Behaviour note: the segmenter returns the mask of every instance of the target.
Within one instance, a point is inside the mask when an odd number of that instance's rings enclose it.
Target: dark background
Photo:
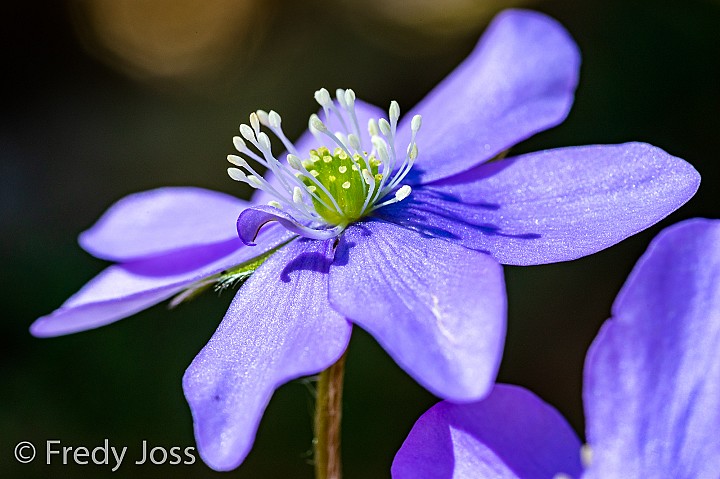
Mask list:
[[[42,457],[47,439],[59,439],[66,445],[97,447],[106,438],[137,456],[143,439],[153,445],[193,447],[192,423],[179,383],[185,368],[214,331],[233,295],[208,294],[169,313],[164,304],[100,329],[53,339],[33,339],[27,329],[34,319],[50,312],[106,265],[83,252],[74,241],[114,201],[129,193],[165,185],[195,185],[247,197],[249,191],[227,178],[225,156],[233,151],[231,139],[249,112],[259,108],[279,110],[288,136],[298,136],[317,107],[311,95],[318,88],[352,87],[362,99],[385,107],[395,98],[406,111],[469,53],[493,12],[512,2],[469,1],[429,2],[245,0],[118,2],[4,2],[0,8],[2,63],[0,138],[0,283],[2,314],[0,331],[0,477],[220,477],[203,464],[169,467],[124,465],[113,475],[108,467],[45,465],[44,456],[25,466],[13,460],[13,446],[24,439],[35,442]],[[622,283],[651,238],[663,227],[693,216],[716,217],[720,176],[720,37],[720,1],[565,1],[513,2],[548,13],[563,23],[575,37],[583,54],[581,80],[574,108],[565,123],[514,148],[513,153],[561,146],[636,140],[649,142],[691,162],[704,178],[696,198],[658,225],[610,249],[579,261],[540,267],[505,268],[510,306],[507,343],[499,380],[528,387],[560,410],[582,436],[583,424],[581,394],[583,357]],[[348,354],[343,446],[346,478],[386,477],[394,454],[417,417],[437,400],[406,376],[368,335],[356,328]],[[312,400],[307,382],[294,381],[278,390],[264,416],[253,451],[241,467],[226,477],[312,477],[310,462]]]

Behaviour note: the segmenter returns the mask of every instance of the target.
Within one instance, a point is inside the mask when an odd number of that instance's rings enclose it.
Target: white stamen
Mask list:
[[[418,149],[417,144],[413,143],[410,147],[408,154],[408,156],[411,160],[415,160],[417,158],[418,154]]]
[[[413,132],[417,132],[420,128],[422,123],[422,119],[421,115],[415,115],[412,120],[411,123],[411,128]]]
[[[269,120],[269,116],[267,112],[263,110],[258,110],[254,113],[256,113],[257,117],[262,125],[268,127],[270,126]]]
[[[245,178],[247,178],[248,185],[249,184],[257,189],[262,189],[262,183],[259,179],[259,178],[254,175],[249,175]]]
[[[252,143],[254,143],[255,139],[255,136],[253,131],[249,126],[245,124],[241,124],[239,128],[239,130],[243,138],[248,141]]]
[[[301,188],[299,186],[295,186],[293,192],[293,202],[297,204],[302,203],[303,201],[303,196]]]
[[[387,137],[391,135],[391,127],[387,120],[383,119],[382,117],[379,121],[379,127],[381,132]]]
[[[302,170],[303,166],[302,162],[299,157],[296,156],[292,154],[288,154],[287,156],[287,160],[290,166],[294,169],[298,170]]]
[[[308,122],[310,132],[323,144],[329,137],[336,146],[330,154],[305,156],[307,152],[300,153],[282,131],[280,115],[274,111],[257,110],[249,115],[249,124],[239,125],[240,136],[233,137],[233,145],[241,155],[228,155],[228,161],[239,168],[228,168],[228,174],[233,180],[240,181],[271,194],[274,198],[268,205],[281,209],[299,222],[287,227],[303,236],[317,239],[334,237],[342,231],[348,221],[352,221],[378,208],[404,200],[412,192],[409,185],[398,186],[411,169],[419,152],[414,138],[421,125],[421,118],[418,114],[411,120],[411,138],[401,165],[396,169],[396,162],[402,158],[396,156],[395,137],[400,111],[397,101],[391,101],[387,119],[370,119],[366,127],[372,144],[364,146],[355,108],[356,96],[352,89],[337,89],[335,102],[326,88],[315,91],[315,99],[324,111],[324,121],[316,113],[310,116]],[[359,213],[355,204],[351,217],[340,206],[339,201],[349,201],[341,191],[351,189],[354,181],[349,175],[361,174],[364,201]],[[276,135],[288,152],[287,161],[279,161],[273,154],[269,131]],[[253,160],[268,168],[277,180],[271,185],[248,164],[248,160]],[[324,165],[318,171],[313,163],[321,160],[332,167],[333,173],[323,173]],[[322,205],[326,210],[333,210],[341,219],[327,220],[331,217],[319,209]],[[337,199],[328,189],[333,181],[340,188]],[[328,127],[332,114],[332,125],[338,125],[339,132],[331,132]],[[351,164],[333,164],[335,160],[351,161]],[[391,193],[392,197],[382,202],[383,198]]]
[[[408,185],[403,185],[395,194],[395,198],[397,201],[401,201],[408,197],[413,189]]]
[[[338,88],[337,90],[336,88],[336,97],[341,106],[341,107],[345,108],[346,107],[345,100],[345,91],[342,89]]]
[[[271,150],[271,143],[269,138],[267,134],[263,132],[260,132],[258,136],[258,142],[261,148],[261,151],[267,150]]]
[[[391,124],[396,125],[399,117],[400,115],[400,110],[399,105],[397,101],[393,100],[390,105],[389,110],[389,115]]]
[[[227,172],[231,179],[235,180],[236,181],[246,182],[247,180],[247,176],[242,171],[237,168],[229,168],[228,167]]]
[[[328,133],[328,129],[325,125],[316,114],[312,114],[310,118],[310,125],[318,131],[324,133]]]
[[[235,155],[227,155],[227,160],[232,164],[242,168],[248,168],[249,166],[246,160],[243,158],[239,156]]]
[[[258,115],[254,112],[250,114],[249,118],[252,129],[256,132],[256,134],[260,132],[260,124],[258,116]]]
[[[237,151],[242,153],[246,151],[247,150],[247,146],[245,142],[242,138],[238,136],[234,136],[233,139],[233,144]]]
[[[271,110],[268,115],[269,126],[274,129],[280,128],[282,120],[281,117],[278,113],[273,110]]]
[[[347,89],[344,96],[345,100],[345,104],[347,108],[352,108],[354,107],[355,99],[356,99],[355,92],[351,89]]]
[[[374,136],[378,135],[378,127],[377,123],[375,119],[370,119],[368,122],[368,131],[371,137]]]
[[[315,92],[314,97],[317,103],[324,108],[331,104],[332,100],[329,93],[327,89],[323,88]]]

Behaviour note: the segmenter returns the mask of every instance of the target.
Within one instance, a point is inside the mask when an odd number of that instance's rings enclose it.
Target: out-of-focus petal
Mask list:
[[[399,126],[397,147],[403,154],[410,138],[410,120],[415,113],[423,115],[423,123],[418,138],[419,156],[407,181],[412,184],[425,183],[456,174],[488,160],[524,139],[562,122],[570,109],[578,79],[580,54],[572,38],[558,22],[540,13],[520,10],[508,10],[496,17],[471,55],[406,116]]]
[[[332,241],[311,241],[302,239],[291,243],[274,254],[260,267],[239,291],[217,331],[186,371],[182,385],[193,414],[197,444],[204,461],[216,470],[229,470],[238,466],[249,452],[262,414],[276,388],[290,379],[323,371],[341,356],[349,340],[351,325],[328,305],[327,275],[333,255]]]
[[[429,409],[416,423],[396,456],[392,466],[392,479],[470,479],[485,478],[508,479],[553,479],[559,472],[576,478],[581,474],[580,453],[580,442],[571,427],[556,410],[529,391],[519,387],[499,384],[494,387],[490,395],[481,401],[465,404],[454,404],[444,401]]]
[[[236,242],[207,246],[201,249],[186,250],[135,262],[110,266],[89,282],[54,312],[35,321],[31,326],[31,334],[42,337],[62,335],[99,327],[129,316],[160,302],[170,297],[202,279],[250,260],[290,240],[294,236],[278,226],[266,229],[258,246],[237,248]]]
[[[720,470],[720,315],[720,221],[696,219],[681,223],[661,232],[637,264],[613,305],[613,314],[592,345],[586,360],[584,396],[588,442],[592,449],[592,465],[586,475],[587,479],[618,477],[633,479],[665,478],[682,479],[717,478]]]
[[[495,379],[503,348],[506,316],[506,299],[501,266],[488,255],[464,248],[442,240],[428,238],[388,223],[376,220],[350,226],[342,235],[331,270],[330,281],[330,301],[334,308],[352,321],[370,332],[403,369],[432,392],[441,397],[458,401],[476,400],[487,393]]]
[[[249,203],[226,194],[194,187],[166,187],[130,195],[113,204],[91,228],[81,234],[79,238],[80,245],[87,251],[97,257],[120,262],[149,257],[179,250],[236,240],[235,222],[238,215]]]
[[[488,252],[503,264],[530,265],[572,260],[607,248],[659,221],[689,200],[698,188],[700,177],[690,164],[646,143],[563,148],[534,153],[483,165],[453,178],[418,188],[405,201],[377,210],[380,217],[430,236],[443,238],[470,248]]]

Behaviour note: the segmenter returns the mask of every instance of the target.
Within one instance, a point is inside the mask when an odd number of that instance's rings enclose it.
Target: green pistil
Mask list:
[[[303,161],[303,165],[327,190],[334,198],[342,213],[338,212],[329,196],[311,180],[306,177],[300,177],[309,190],[317,195],[320,200],[313,198],[314,207],[318,214],[330,224],[339,225],[346,225],[359,219],[367,212],[368,208],[363,209],[371,187],[366,181],[363,176],[362,170],[368,170],[370,175],[374,177],[376,185],[380,183],[382,176],[378,172],[378,168],[381,163],[373,156],[369,157],[369,171],[365,159],[357,153],[351,159],[345,151],[339,148],[331,153],[327,147],[322,147],[315,150],[311,150],[309,159]],[[378,193],[374,190],[373,197]],[[374,198],[371,198],[370,207]]]

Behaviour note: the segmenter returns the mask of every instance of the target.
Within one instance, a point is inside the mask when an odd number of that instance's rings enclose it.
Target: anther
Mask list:
[[[266,111],[262,110],[258,110],[254,113],[258,116],[257,117],[262,125],[267,127],[270,126],[269,117],[268,113]]]
[[[243,158],[239,156],[235,155],[227,155],[227,160],[232,164],[242,168],[246,168],[249,166],[246,160]]]
[[[287,157],[288,164],[294,169],[298,170],[302,170],[303,168],[302,162],[299,157],[296,156],[292,154],[288,154]]]
[[[377,123],[374,119],[370,119],[368,122],[368,131],[371,137],[377,135],[378,135],[378,128]]]
[[[332,103],[331,98],[327,89],[323,88],[315,92],[314,97],[316,101],[320,106],[325,107]]]
[[[412,189],[409,185],[403,185],[402,187],[397,190],[395,194],[395,198],[397,201],[401,201],[408,197],[411,193]]]
[[[349,107],[353,107],[356,99],[355,92],[351,89],[346,89],[345,92],[344,96],[345,102],[345,106]]]
[[[234,136],[233,139],[233,144],[237,151],[242,153],[243,152],[247,151],[247,146],[245,142],[242,138],[238,136]]]
[[[339,88],[340,89],[336,89],[336,97],[338,101],[343,108],[346,106],[345,99],[345,92],[344,90]]]
[[[312,114],[314,115],[311,115],[309,123],[314,128],[318,131],[324,133],[329,131],[325,125],[316,114]]]
[[[422,119],[421,115],[415,115],[412,120],[411,123],[411,128],[413,132],[417,132],[420,128],[422,123]]]
[[[262,189],[262,183],[256,176],[252,175],[247,175],[247,183],[251,185],[253,187],[257,189]]]
[[[259,133],[260,122],[259,121],[258,115],[254,112],[252,114],[251,112],[249,119],[253,130],[257,133]]]
[[[272,110],[269,112],[268,119],[270,127],[275,128],[279,128],[281,124],[281,116],[276,112]]]
[[[241,124],[239,128],[239,130],[243,138],[248,141],[252,143],[254,143],[255,139],[255,135],[253,131],[249,126],[245,124]]]
[[[293,190],[293,202],[297,204],[298,204],[303,202],[303,196],[301,188],[299,186],[295,186]]]
[[[382,117],[379,121],[379,127],[381,132],[387,137],[389,137],[391,133],[391,127],[387,120],[383,119]]]
[[[396,124],[400,115],[400,110],[399,105],[397,101],[393,100],[390,105],[389,111],[390,121],[392,124]]]
[[[229,168],[228,167],[227,172],[231,179],[238,181],[247,182],[247,175],[237,168]]]

